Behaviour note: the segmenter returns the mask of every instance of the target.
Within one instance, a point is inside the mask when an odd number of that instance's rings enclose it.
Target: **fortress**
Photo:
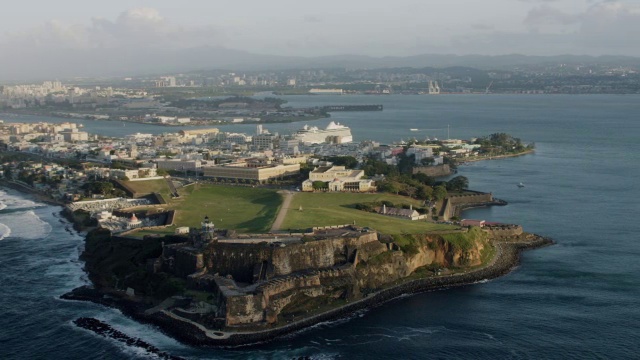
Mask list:
[[[290,304],[318,297],[330,297],[334,299],[355,299],[360,297],[356,279],[355,268],[360,260],[365,260],[390,250],[391,244],[380,243],[377,233],[352,226],[319,230],[306,234],[278,236],[269,234],[238,237],[233,231],[217,230],[206,216],[199,229],[190,229],[188,242],[164,245],[161,257],[155,260],[156,268],[187,280],[189,287],[214,294],[214,310],[208,314],[226,327],[277,324],[280,313]]]
[[[313,228],[304,233],[270,234],[238,234],[232,230],[217,229],[206,216],[198,228],[190,228],[187,235],[146,236],[142,239],[116,236],[104,229],[97,229],[89,233],[82,257],[95,288],[81,287],[63,297],[68,299],[87,300],[116,307],[135,319],[155,324],[177,338],[192,345],[235,346],[264,341],[378,304],[403,294],[473,283],[505,274],[517,263],[519,250],[551,244],[550,240],[522,232],[522,226],[492,223],[453,230],[447,233],[382,235],[370,229],[350,225]]]

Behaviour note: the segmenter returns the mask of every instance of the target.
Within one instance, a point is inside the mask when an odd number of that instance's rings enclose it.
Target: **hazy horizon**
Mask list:
[[[433,1],[399,0],[394,2],[375,0],[350,2],[331,0],[316,3],[282,0],[267,2],[248,0],[243,2],[194,0],[178,5],[175,0],[117,0],[101,3],[72,0],[50,2],[39,0],[25,0],[11,5],[11,10],[0,13],[0,53],[9,55],[0,58],[0,79],[17,79],[27,76],[68,76],[75,72],[77,76],[124,73],[135,70],[152,58],[156,64],[162,61],[159,57],[189,49],[207,47],[232,49],[257,54],[290,57],[310,57],[344,55],[359,55],[377,57],[430,54],[479,55],[495,55],[514,54],[548,56],[569,54],[597,56],[604,55],[640,56],[640,12],[640,4],[627,0],[486,0],[482,2],[467,0]],[[239,61],[232,57],[216,63],[215,54],[209,54],[213,67]]]

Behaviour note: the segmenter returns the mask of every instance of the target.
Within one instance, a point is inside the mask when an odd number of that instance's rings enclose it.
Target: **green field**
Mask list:
[[[138,194],[159,193],[166,199],[170,199],[170,191],[167,185],[166,180],[162,179],[155,179],[157,180],[135,181],[129,181],[125,182],[127,186],[133,190]]]
[[[403,204],[412,204],[416,207],[421,205],[420,201],[400,196],[389,194],[327,193],[296,193],[292,201],[290,208],[280,230],[295,229],[304,229],[316,226],[322,226],[351,224],[355,221],[357,226],[369,227],[388,234],[411,233],[423,233],[431,231],[456,229],[454,226],[429,223],[425,221],[411,221],[367,212],[355,209],[354,204],[386,200],[398,205]],[[302,211],[298,210],[302,206]]]
[[[170,207],[178,211],[174,223],[178,226],[193,226],[198,227],[206,214],[218,228],[233,229],[239,232],[265,232],[269,231],[282,203],[282,196],[272,189],[196,184],[179,190],[182,196],[171,201]]]
[[[128,182],[129,186],[142,192],[157,192],[162,194],[169,204],[162,206],[163,210],[176,210],[176,217],[173,223],[178,227],[183,226],[198,227],[204,216],[208,215],[218,228],[233,229],[241,233],[269,232],[282,204],[282,196],[273,189],[198,184],[178,189],[181,198],[171,198],[165,180],[155,180],[142,182]],[[295,193],[289,210],[280,230],[302,230],[317,226],[353,224],[354,220],[357,226],[369,227],[388,234],[412,233],[422,233],[441,230],[453,230],[453,226],[431,223],[424,221],[413,221],[385,216],[355,209],[354,204],[386,200],[398,205],[403,204],[411,204],[415,207],[421,206],[421,201],[401,196],[389,194],[324,193]],[[165,229],[142,231],[137,235],[153,233],[174,233],[175,227]]]

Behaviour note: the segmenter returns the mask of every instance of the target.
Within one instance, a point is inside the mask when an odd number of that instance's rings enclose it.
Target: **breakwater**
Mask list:
[[[161,359],[170,360],[184,360],[183,358],[171,355],[165,352],[163,352],[154,346],[138,338],[131,337],[115,329],[108,324],[94,318],[81,317],[73,321],[74,324],[79,327],[93,332],[101,336],[112,339],[124,343],[128,346],[135,347],[145,350],[147,353],[152,354]]]

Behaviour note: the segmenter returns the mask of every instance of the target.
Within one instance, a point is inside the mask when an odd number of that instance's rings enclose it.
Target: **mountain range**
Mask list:
[[[225,69],[236,71],[335,68],[365,69],[399,67],[413,67],[417,68],[463,66],[487,70],[509,70],[519,66],[524,66],[565,63],[569,64],[622,66],[640,68],[640,58],[624,56],[601,56],[597,57],[576,55],[542,56],[531,56],[514,54],[497,56],[475,55],[427,54],[403,57],[399,56],[376,57],[357,55],[340,55],[316,57],[303,57],[256,54],[249,51],[215,47],[199,47],[180,50],[154,49],[147,48],[137,49],[50,49],[46,52],[39,50],[28,51],[18,54],[4,54],[0,59],[0,81],[33,81],[47,79],[65,79],[79,77],[117,77],[175,73],[199,70]]]

